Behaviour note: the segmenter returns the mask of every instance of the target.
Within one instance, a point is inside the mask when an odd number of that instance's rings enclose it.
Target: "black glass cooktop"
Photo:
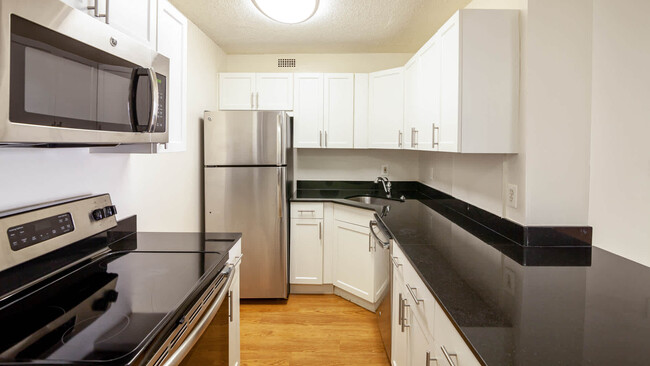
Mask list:
[[[0,362],[36,360],[40,363],[65,362],[128,364],[143,348],[152,343],[162,328],[177,321],[190,306],[192,301],[216,276],[227,260],[227,251],[219,251],[198,253],[121,251],[107,254],[88,264],[27,294],[23,293],[11,302],[0,305],[0,323],[3,329],[0,333]]]

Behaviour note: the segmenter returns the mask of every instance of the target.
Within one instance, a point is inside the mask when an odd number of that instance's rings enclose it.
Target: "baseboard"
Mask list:
[[[331,284],[314,285],[302,284],[290,284],[290,293],[293,294],[334,294],[334,286]]]

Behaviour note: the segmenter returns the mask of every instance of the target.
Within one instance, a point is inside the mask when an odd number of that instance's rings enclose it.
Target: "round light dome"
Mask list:
[[[281,23],[294,24],[303,22],[312,17],[318,8],[319,0],[252,0],[256,7],[265,15],[271,19]]]

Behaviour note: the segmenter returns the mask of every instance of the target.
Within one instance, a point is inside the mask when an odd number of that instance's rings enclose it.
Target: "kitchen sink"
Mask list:
[[[383,206],[387,205],[400,203],[404,202],[403,196],[400,198],[386,198],[369,196],[363,195],[359,195],[361,196],[356,196],[346,197],[346,199],[357,202],[366,204],[375,205],[379,205]]]

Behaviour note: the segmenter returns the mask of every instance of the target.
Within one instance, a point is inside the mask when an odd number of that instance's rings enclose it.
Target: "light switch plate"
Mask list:
[[[508,184],[506,195],[506,199],[508,207],[517,208],[517,198],[518,194],[517,189],[517,185],[513,184]]]
[[[506,291],[507,292],[511,295],[515,296],[516,284],[516,275],[514,271],[509,268],[505,267],[504,266],[503,279],[503,286]]]
[[[384,177],[388,177],[389,175],[389,169],[388,165],[381,165],[381,176]]]

